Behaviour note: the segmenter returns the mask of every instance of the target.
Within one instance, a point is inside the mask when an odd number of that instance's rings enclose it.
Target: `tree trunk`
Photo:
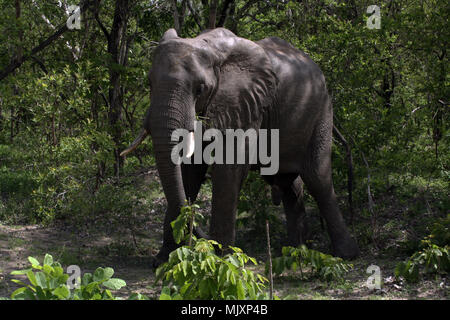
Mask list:
[[[172,7],[174,22],[174,27],[178,35],[182,34],[181,33],[181,29],[179,17],[177,6],[177,2],[176,0],[172,0]]]
[[[3,115],[2,110],[3,100],[0,96],[0,132],[2,131],[3,127]]]
[[[217,7],[218,1],[216,0],[212,0],[210,1],[209,16],[209,22],[208,27],[209,29],[213,29],[217,26],[216,25]]]
[[[121,69],[117,66],[124,67],[126,64],[128,47],[127,34],[127,24],[129,9],[128,0],[116,0],[115,6],[114,17],[112,28],[108,38],[108,53],[110,54],[111,60],[109,67],[109,77],[110,81],[109,92],[109,109],[108,116],[111,133],[115,145],[114,150],[115,163],[114,168],[114,174],[117,176],[123,164],[123,159],[119,155],[122,148],[121,141],[122,132],[121,123],[123,96],[123,89],[121,85]]]
[[[228,16],[232,9],[231,8],[233,5],[234,7],[234,0],[225,0],[217,23],[216,22],[216,27],[224,27],[226,21]]]

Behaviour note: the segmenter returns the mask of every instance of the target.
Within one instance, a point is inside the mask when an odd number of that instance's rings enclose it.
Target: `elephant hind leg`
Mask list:
[[[331,156],[331,136],[332,124],[327,123],[318,127],[309,147],[309,158],[304,165],[302,169],[301,176],[311,194],[316,201],[318,205],[320,212],[326,223],[328,233],[332,244],[333,254],[340,257],[350,259],[359,255],[359,249],[355,241],[350,235],[338,206],[338,204],[334,190],[332,179]]]

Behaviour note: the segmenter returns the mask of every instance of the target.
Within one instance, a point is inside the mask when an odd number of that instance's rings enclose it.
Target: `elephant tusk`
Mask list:
[[[124,156],[136,149],[148,135],[148,133],[146,129],[142,129],[138,136],[136,138],[129,147],[120,153],[120,156]]]
[[[188,136],[187,143],[187,150],[186,157],[189,158],[193,155],[195,149],[195,145],[194,132],[190,132]]]

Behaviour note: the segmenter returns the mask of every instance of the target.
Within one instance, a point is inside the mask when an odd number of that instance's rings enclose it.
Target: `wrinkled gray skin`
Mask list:
[[[175,219],[186,199],[195,200],[208,166],[204,165],[173,165],[170,155],[172,148],[176,143],[170,140],[173,129],[182,128],[192,131],[196,114],[206,117],[209,127],[221,129],[279,128],[280,163],[278,175],[263,177],[272,187],[273,201],[277,204],[282,202],[286,213],[289,245],[297,246],[305,241],[305,211],[303,203],[302,179],[317,202],[331,240],[334,255],[346,258],[354,258],[360,253],[356,242],[351,238],[338,207],[332,181],[331,156],[333,113],[323,74],[317,65],[305,54],[279,38],[273,37],[254,42],[238,37],[227,29],[220,28],[204,32],[195,38],[189,39],[179,38],[173,28],[167,31],[156,49],[149,77],[151,85],[151,104],[144,121],[144,127],[152,137],[157,167],[168,205],[164,223],[163,245],[157,257],[159,262],[167,260],[169,253],[177,247],[173,239],[170,223]],[[242,183],[250,169],[257,169],[256,165],[229,165],[213,164],[212,169],[212,207],[209,237],[225,245],[233,244],[235,237],[235,225],[238,196]]]

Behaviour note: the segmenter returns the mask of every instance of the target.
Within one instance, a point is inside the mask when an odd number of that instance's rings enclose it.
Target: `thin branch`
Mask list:
[[[200,29],[201,31],[203,28],[200,22],[199,16],[195,9],[192,6],[189,0],[187,0],[186,3],[188,8],[192,15],[195,22]]]
[[[341,133],[337,128],[336,126],[333,126],[333,133],[334,135],[341,143],[345,148],[346,152],[346,156],[348,171],[348,182],[347,186],[348,192],[348,199],[350,214],[350,219],[352,227],[353,227],[354,216],[353,203],[352,193],[353,189],[353,175],[354,177],[353,168],[353,160],[350,145]]]
[[[12,58],[10,64],[3,68],[0,72],[0,81],[6,78],[10,74],[20,67],[24,62],[32,58],[32,56],[43,50],[60,37],[64,33],[69,30],[65,21],[64,24],[59,26],[57,30],[51,35],[37,46],[32,49],[29,53],[25,54],[18,58]],[[87,0],[82,3],[80,10],[83,14],[92,3],[92,2]]]
[[[99,18],[98,13],[97,11],[94,15],[94,17],[100,28],[104,34],[109,44],[111,38],[110,34]]]
[[[269,275],[270,295],[270,300],[273,300],[273,283],[272,264],[271,250],[270,241],[269,222],[270,221],[266,220],[266,229],[267,247],[267,251],[269,263]]]
[[[48,71],[44,64],[40,59],[35,56],[31,56],[31,59],[36,62],[45,74],[48,74]]]

